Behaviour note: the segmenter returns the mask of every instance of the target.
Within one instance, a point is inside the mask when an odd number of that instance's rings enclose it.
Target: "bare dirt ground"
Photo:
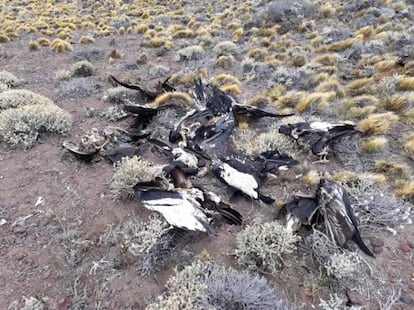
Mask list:
[[[103,111],[112,105],[102,99],[107,89],[113,87],[108,78],[110,74],[134,82],[141,82],[151,89],[160,78],[149,76],[148,71],[156,65],[161,64],[169,68],[169,74],[178,73],[183,76],[206,68],[208,78],[227,72],[240,79],[242,92],[239,97],[241,101],[249,101],[257,95],[265,94],[271,87],[264,78],[249,80],[248,74],[244,74],[241,63],[250,49],[260,45],[267,47],[258,32],[234,17],[237,26],[231,27],[231,12],[238,12],[235,7],[243,5],[238,1],[230,1],[227,6],[215,0],[206,9],[209,13],[203,13],[203,8],[183,1],[177,1],[177,8],[171,4],[171,12],[182,8],[189,16],[181,16],[179,21],[157,19],[151,14],[139,17],[129,16],[129,23],[135,29],[132,20],[166,28],[171,24],[180,23],[185,26],[191,21],[211,26],[213,16],[222,14],[229,7],[229,17],[223,17],[223,25],[211,28],[211,45],[205,47],[207,54],[195,61],[179,61],[175,58],[180,48],[202,42],[202,34],[173,40],[174,47],[163,50],[142,45],[145,35],[134,31],[120,35],[115,27],[109,36],[101,35],[93,29],[78,29],[71,32],[72,51],[58,53],[46,46],[37,51],[28,50],[28,42],[44,35],[23,32],[4,43],[0,43],[0,69],[12,73],[25,81],[20,87],[45,96],[73,116],[73,125],[67,136],[43,134],[33,147],[24,149],[0,141],[0,221],[0,260],[0,309],[21,309],[27,298],[34,297],[42,303],[44,309],[143,309],[164,291],[164,287],[175,266],[185,264],[187,258],[207,251],[217,263],[238,268],[233,255],[235,235],[258,216],[268,219],[275,218],[276,208],[262,207],[244,199],[239,200],[237,207],[246,219],[242,227],[221,226],[211,235],[206,235],[180,249],[181,253],[166,266],[149,276],[142,276],[137,270],[138,260],[114,246],[102,244],[102,237],[112,228],[134,217],[145,219],[151,214],[142,208],[138,202],[113,200],[109,186],[115,169],[103,160],[88,164],[64,155],[61,143],[66,139],[77,141],[83,133],[93,128],[103,128],[109,124],[127,128],[128,121],[111,122],[101,117],[87,115],[86,108],[94,108]],[[397,235],[393,236],[385,230],[378,236],[385,244],[375,260],[370,261],[386,281],[381,285],[395,287],[398,296],[390,309],[412,309],[414,302],[414,227],[410,225],[397,226]],[[278,276],[265,275],[267,279],[283,292],[291,306],[300,309],[319,308],[320,298],[329,299],[331,292],[320,277],[306,267],[291,267],[282,268]],[[61,70],[72,70],[72,66],[79,60],[89,60],[97,71],[87,79],[97,85],[96,90],[90,95],[64,94],[63,82],[55,76]],[[310,30],[287,29],[288,37],[276,33],[269,42],[284,42],[285,46],[276,53],[286,54],[286,62],[297,47],[302,50],[308,62],[320,55],[306,49],[312,44],[303,37],[312,32],[321,33],[323,27],[309,24]],[[232,39],[232,34],[237,27],[244,28],[244,35],[236,43],[239,49],[230,70],[216,66],[212,50],[219,42]],[[412,124],[400,122],[386,135],[391,144],[402,139],[401,132],[408,134],[413,132]],[[274,196],[286,200],[295,188],[307,189],[306,185],[292,185],[290,181],[271,190]],[[412,181],[413,161],[404,154],[399,143],[395,160],[406,165],[409,174],[407,178]],[[340,163],[334,162],[326,165],[309,164],[310,170],[339,171]],[[379,301],[364,298],[363,305],[368,309],[380,308]],[[78,44],[80,36],[94,33],[94,42],[90,44]],[[107,257],[117,257],[120,266],[106,268],[104,262]],[[187,91],[192,82],[176,79],[175,84],[180,90]],[[317,20],[331,28],[336,15],[327,13],[329,18]],[[78,10],[85,15],[91,2],[78,1]],[[342,68],[332,74],[343,86],[350,82],[340,76]],[[246,16],[254,16],[253,3],[244,3]],[[136,60],[144,51],[148,58],[147,64],[136,64]],[[123,57],[110,60],[109,56],[113,50],[119,51]],[[397,184],[387,179],[388,188],[397,190]],[[142,10],[151,10],[152,1],[142,1],[146,4]],[[342,1],[330,1],[336,10]],[[389,5],[396,15],[402,10]],[[113,3],[113,10],[125,12]],[[396,51],[389,51],[390,57],[397,57]],[[349,27],[355,32],[363,26]],[[412,14],[412,2],[406,1]],[[272,1],[262,1],[263,8]],[[157,162],[156,155],[147,158]],[[292,256],[292,262],[301,260]],[[310,24],[315,16],[309,16]],[[269,49],[268,55],[276,52]],[[404,24],[397,19],[396,24]],[[385,158],[392,153],[384,153]]]

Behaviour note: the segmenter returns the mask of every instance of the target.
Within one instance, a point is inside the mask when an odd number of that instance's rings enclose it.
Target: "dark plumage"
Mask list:
[[[244,104],[245,105],[239,104],[233,104],[232,106],[232,110],[235,115],[244,115],[254,119],[266,117],[274,117],[272,118],[281,117],[286,117],[294,115],[294,113],[286,114],[277,114],[270,112],[268,112],[252,106]]]
[[[131,145],[120,145],[115,147],[108,150],[104,156],[104,157],[112,163],[120,162],[122,158],[127,157],[133,157],[133,156],[138,154],[139,150],[139,147]]]
[[[283,125],[279,126],[279,132],[289,136],[297,140],[301,138],[307,140],[307,143],[311,146],[311,150],[313,155],[321,156],[322,160],[326,160],[327,150],[331,144],[339,141],[343,137],[355,134],[359,132],[354,124],[334,124],[326,122],[321,122],[302,122]]]
[[[325,230],[327,235],[333,240],[337,242],[340,246],[344,246],[351,238],[365,254],[374,257],[373,253],[372,253],[362,239],[358,230],[357,223],[352,206],[350,202],[348,194],[344,188],[339,184],[333,181],[326,179],[321,179],[316,195],[316,198],[318,202],[318,213],[322,216]]]
[[[191,195],[184,191],[180,192],[154,189],[153,189],[138,192],[138,199],[148,210],[155,211],[161,214],[169,224],[175,227],[181,228],[193,231],[207,232],[211,232],[210,221],[209,217],[205,213],[200,210],[201,206],[199,202]]]
[[[273,203],[274,199],[261,193],[259,189],[260,187],[261,181],[260,177],[262,164],[248,157],[243,158],[231,157],[223,160],[225,161],[213,160],[211,167],[211,170],[216,177],[223,182],[234,189],[241,191],[242,193],[251,198],[257,200],[259,199],[266,203]]]
[[[173,191],[151,188],[150,189],[138,192],[137,197],[147,209],[158,212],[164,217],[169,224],[175,227],[181,228],[193,231],[208,232],[212,232],[211,222],[214,215],[219,214],[230,224],[241,225],[242,221],[242,216],[234,209],[227,204],[221,201],[219,197],[213,193],[208,191],[196,188],[186,189],[177,189]]]
[[[99,152],[100,150],[101,149],[95,147],[85,150],[82,149],[77,145],[69,141],[64,141],[62,144],[63,147],[78,158],[79,159],[85,162],[91,162]]]
[[[137,85],[125,83],[120,81],[114,77],[115,76],[110,75],[111,79],[117,83],[118,84],[126,88],[135,90],[139,91],[144,98],[151,101],[164,92],[171,92],[175,91],[175,88],[168,84],[170,77],[169,77],[165,80],[163,82],[159,82],[157,86],[155,91],[150,91],[141,87]]]
[[[286,225],[287,229],[294,231],[298,230],[302,224],[313,225],[319,229],[324,230],[328,237],[342,247],[346,245],[349,240],[353,240],[364,253],[370,256],[374,257],[374,255],[361,238],[354,212],[347,193],[343,186],[333,181],[326,179],[321,179],[315,197],[298,197],[283,206],[282,210],[287,213],[286,218]]]

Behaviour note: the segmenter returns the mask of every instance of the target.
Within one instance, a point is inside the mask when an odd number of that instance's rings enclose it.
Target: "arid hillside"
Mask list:
[[[148,309],[216,309],[220,310],[311,309],[412,309],[414,305],[414,207],[414,2],[385,0],[185,1],[99,1],[5,0],[0,2],[0,309]],[[289,169],[266,170],[260,177],[260,196],[242,195],[228,186],[213,175],[213,159],[197,157],[197,175],[187,179],[185,185],[209,189],[243,216],[242,225],[230,225],[215,213],[208,233],[173,229],[163,216],[144,208],[135,184],[162,179],[173,183],[163,168],[171,162],[159,140],[176,151],[184,145],[168,138],[180,120],[198,105],[194,91],[199,80],[207,88],[232,99],[232,109],[208,119],[210,126],[232,121],[226,140],[211,147],[253,161],[245,166],[255,167],[269,152],[286,155],[293,162]],[[375,258],[366,255],[352,239],[343,246],[335,242],[325,225],[304,223],[298,231],[288,230],[283,209],[299,194],[314,197],[320,193],[321,178],[333,181],[347,193],[361,237]],[[320,121],[349,126],[353,133],[328,142],[326,152],[315,153],[314,142],[280,132],[281,126]],[[178,140],[199,126],[196,121],[179,131]],[[115,164],[119,151],[116,147],[128,145],[130,152]],[[132,111],[141,107],[155,113],[149,117]],[[252,109],[268,112],[268,116],[252,116]],[[134,88],[123,87],[110,76]],[[248,106],[251,112],[235,112]],[[175,191],[185,191],[174,183]],[[82,154],[75,155],[71,150],[78,149]]]

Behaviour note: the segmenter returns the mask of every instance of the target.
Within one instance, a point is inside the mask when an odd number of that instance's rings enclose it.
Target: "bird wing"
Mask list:
[[[233,113],[239,115],[248,115],[252,117],[258,118],[265,117],[286,117],[294,115],[294,113],[284,114],[277,114],[265,111],[255,107],[248,105],[237,104],[233,104],[232,109]]]
[[[255,177],[252,175],[238,170],[227,163],[213,163],[212,170],[213,174],[223,182],[232,187],[241,191],[248,196],[254,199],[258,199],[258,188],[259,184]]]
[[[152,189],[147,191],[141,192],[139,196],[140,200],[147,209],[158,212],[162,215],[169,224],[176,227],[183,228],[194,231],[209,232],[211,229],[209,224],[209,220],[205,214],[193,205],[187,198],[176,192]]]

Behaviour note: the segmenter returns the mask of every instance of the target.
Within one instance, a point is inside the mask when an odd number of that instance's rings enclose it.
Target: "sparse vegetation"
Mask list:
[[[189,307],[194,307],[192,309],[243,310],[287,310],[291,308],[286,301],[277,298],[273,289],[264,278],[258,276],[254,276],[245,271],[238,271],[232,268],[226,268],[209,261],[203,261],[197,260],[191,265],[186,267],[180,271],[176,270],[176,274],[167,283],[168,291],[166,295],[159,298],[158,303],[148,306],[146,310],[160,309],[164,306],[171,306],[175,309],[186,309]]]
[[[299,237],[286,230],[283,226],[276,222],[271,222],[262,224],[250,225],[238,234],[236,238],[236,244],[235,253],[238,264],[246,267],[252,270],[258,270],[265,273],[277,274],[282,266],[286,263],[285,256],[293,253],[296,248],[296,244],[299,239]]]
[[[414,66],[410,1],[368,0],[208,1],[27,1],[0,2],[0,214],[1,246],[6,250],[0,273],[6,288],[0,292],[0,308],[9,309],[196,309],[289,309],[284,297],[298,309],[310,304],[323,309],[361,308],[388,309],[409,307],[411,291],[407,287],[411,271],[414,189],[413,174],[414,146]],[[212,176],[208,160],[200,160],[199,176],[190,178],[192,183],[217,193],[243,215],[243,226],[227,226],[218,215],[212,218],[213,234],[194,234],[171,228],[161,217],[143,208],[133,197],[135,182],[163,175],[156,163],[165,164],[171,159],[153,145],[159,139],[173,147],[184,147],[185,143],[169,143],[169,133],[181,118],[195,107],[191,93],[194,82],[200,78],[205,85],[214,84],[241,104],[249,104],[269,112],[301,114],[286,118],[260,118],[238,115],[228,141],[231,152],[243,157],[271,150],[292,155],[301,165],[274,175],[261,175],[261,192],[277,200],[271,207],[236,196]],[[286,233],[272,221],[281,207],[296,194],[313,194],[321,177],[331,177],[341,183],[348,191],[362,237],[377,259],[366,257],[352,240],[343,248],[329,242],[325,235],[302,227],[286,254],[278,243]],[[296,141],[278,132],[280,124],[314,121],[351,122],[362,132],[329,144],[329,163],[314,162],[307,139],[318,139],[311,134]],[[171,103],[169,108],[160,110],[147,126],[125,110],[124,104],[156,106]],[[100,150],[85,164],[81,155],[63,161],[61,132],[82,150]],[[105,155],[131,144],[136,158],[125,158],[112,169]],[[159,94],[155,100],[150,100],[138,90],[116,87],[109,75]],[[158,83],[170,76],[168,84],[177,89],[173,92],[164,92]],[[350,290],[358,292],[363,300],[360,306],[347,294]],[[201,120],[198,126],[224,119],[220,115]],[[175,265],[177,271],[166,288],[162,288]],[[244,247],[234,244],[244,234]],[[394,264],[383,264],[391,254]],[[208,127],[207,137],[218,129]],[[243,255],[245,264],[236,264]],[[258,273],[267,273],[266,280]],[[231,255],[242,249],[243,254]]]
[[[7,143],[14,145],[18,145],[25,148],[32,146],[42,132],[59,133],[65,133],[69,131],[72,123],[72,118],[70,114],[51,103],[46,104],[35,104],[25,105],[14,108],[10,108],[0,112],[0,134]]]
[[[111,191],[115,199],[129,199],[134,196],[134,192],[133,187],[139,182],[147,182],[155,180],[155,178],[162,175],[162,171],[160,167],[154,166],[149,162],[135,156],[131,158],[123,158],[121,162],[116,165],[116,169],[114,174],[110,185]]]

